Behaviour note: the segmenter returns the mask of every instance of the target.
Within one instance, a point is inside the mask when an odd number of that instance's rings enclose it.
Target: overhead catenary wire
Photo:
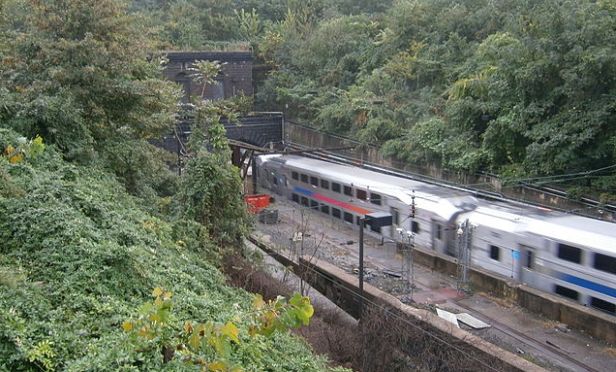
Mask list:
[[[513,180],[519,182],[531,182],[548,179],[555,178],[560,178],[574,176],[590,175],[591,174],[601,172],[610,169],[616,169],[616,164],[592,170],[590,170],[577,172],[565,174],[548,176],[544,176],[525,178]]]
[[[389,314],[396,319],[427,335],[438,342],[451,348],[458,352],[462,355],[480,364],[490,370],[495,371],[500,371],[484,361],[472,355],[470,355],[459,347],[444,339],[439,335],[411,322],[407,319],[401,316],[387,307],[376,302],[365,296],[363,296],[349,288],[344,286],[340,286],[337,288],[341,288],[348,292],[357,299],[363,299],[365,303],[375,307]],[[307,265],[300,265],[305,269],[333,284],[335,284],[335,280],[332,278]]]
[[[363,299],[364,302],[379,309],[379,310],[384,311],[400,321],[427,335],[440,343],[448,346],[466,357],[479,363],[490,370],[499,371],[482,360],[469,354],[457,346],[439,336],[439,335],[411,322],[385,306],[380,304],[361,294],[352,290],[353,289],[343,286],[338,286],[348,292],[359,301],[359,299]],[[300,263],[296,263],[303,268],[319,276],[332,284],[336,283],[334,279],[326,275],[307,265],[303,265]],[[262,242],[254,237],[250,237],[250,240],[258,246],[263,246]],[[307,206],[300,206],[299,211],[314,210],[315,208]],[[290,207],[283,210],[297,211],[297,208]]]
[[[307,155],[311,157],[336,163],[341,164],[358,166],[365,169],[427,183],[437,185],[459,191],[468,192],[478,197],[518,204],[527,205],[546,206],[541,203],[504,194],[479,188],[479,186],[490,186],[491,182],[485,182],[473,184],[460,185],[448,181],[384,166],[357,159],[351,156],[324,151],[320,154],[312,153]],[[573,176],[578,173],[583,178],[601,172],[612,169],[616,172],[616,164],[610,166],[582,172],[572,173],[569,176]],[[597,201],[585,198],[582,201],[576,200],[575,201],[596,207],[605,208],[609,211],[616,210],[616,206],[609,204],[605,205]],[[502,190],[511,189],[522,186],[525,187],[534,187],[520,182],[516,184],[516,180],[509,180],[514,184],[502,186]],[[559,210],[566,213],[575,213],[581,209],[570,210],[550,205],[549,208]],[[558,190],[541,190],[546,193],[556,192],[558,196],[570,199],[566,195]],[[558,176],[550,176],[556,181],[558,177],[563,177],[563,174]],[[586,217],[597,218],[594,215],[584,214]],[[566,178],[559,182],[567,182]]]

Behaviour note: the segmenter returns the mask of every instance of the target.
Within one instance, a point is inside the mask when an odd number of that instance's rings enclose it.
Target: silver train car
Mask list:
[[[526,284],[536,289],[566,297],[584,305],[616,316],[616,224],[531,206],[477,199],[469,193],[426,183],[383,174],[360,168],[293,155],[262,155],[257,158],[257,178],[259,185],[284,198],[347,223],[357,230],[361,216],[375,212],[391,213],[393,225],[388,227],[366,227],[366,233],[377,237],[406,242],[411,234],[415,245],[452,256],[457,256],[461,246],[460,235],[467,232],[471,243],[463,245],[469,250],[471,265]],[[469,232],[462,231],[463,225]]]

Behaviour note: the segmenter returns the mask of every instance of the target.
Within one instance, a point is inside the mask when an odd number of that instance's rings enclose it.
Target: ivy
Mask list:
[[[312,355],[306,345],[286,332],[273,332],[268,338],[260,333],[249,335],[252,324],[260,330],[257,310],[251,306],[252,296],[241,290],[226,286],[224,277],[218,269],[220,247],[210,234],[210,228],[191,219],[152,214],[147,201],[127,194],[122,184],[103,168],[68,163],[51,144],[31,162],[26,155],[21,163],[11,164],[6,157],[0,155],[0,186],[10,183],[15,190],[0,189],[0,370],[20,371],[31,370],[192,370],[196,366],[175,358],[164,364],[161,344],[189,345],[190,334],[182,328],[189,321],[194,329],[200,324],[212,324],[213,334],[225,338],[221,351],[229,347],[228,364],[249,371],[269,369],[275,371],[319,371],[327,369],[323,360]],[[138,349],[121,326],[128,319],[136,323],[140,317],[150,328],[148,335],[156,335],[151,340],[140,337],[145,346],[160,341],[156,349]],[[19,134],[0,128],[0,144],[2,151],[11,143],[15,149],[21,143]],[[216,347],[199,350],[199,357],[209,362],[216,361]],[[303,312],[293,322],[300,325],[309,313],[299,300],[292,300]],[[167,289],[151,297],[152,283],[157,283]],[[247,323],[248,314],[254,314],[254,320]],[[240,344],[235,342],[235,327]],[[288,301],[286,309],[293,309]]]
[[[126,332],[137,351],[161,349],[163,363],[168,363],[175,359],[180,359],[183,363],[197,365],[208,371],[223,371],[236,372],[244,370],[234,363],[232,356],[235,351],[234,345],[239,345],[243,339],[257,337],[257,335],[271,336],[275,332],[282,332],[292,328],[308,325],[314,311],[309,298],[296,293],[288,302],[282,296],[266,303],[259,294],[254,297],[252,311],[242,317],[237,316],[235,321],[228,321],[224,323],[218,323],[211,321],[200,323],[185,321],[181,328],[177,326],[177,321],[172,312],[173,305],[172,298],[173,294],[157,286],[152,293],[155,301],[146,303],[139,308],[137,319],[122,322],[122,329]],[[249,325],[248,332],[244,334],[239,330],[246,328],[245,324]]]

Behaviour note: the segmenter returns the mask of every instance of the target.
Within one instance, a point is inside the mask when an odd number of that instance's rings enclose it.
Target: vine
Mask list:
[[[256,337],[260,335],[268,337],[275,333],[307,325],[315,311],[309,298],[296,293],[288,301],[279,295],[275,300],[265,301],[258,293],[253,299],[251,312],[244,317],[246,324],[235,324],[240,322],[239,317],[225,323],[217,323],[210,321],[203,323],[185,322],[180,328],[173,314],[172,292],[156,287],[152,293],[154,302],[147,302],[138,309],[137,319],[126,321],[121,325],[138,352],[153,350],[160,350],[164,364],[179,357],[184,363],[201,366],[203,371],[221,371],[238,372],[243,370],[232,362],[232,357],[235,346],[241,343],[242,339]],[[247,327],[248,332],[240,332]]]

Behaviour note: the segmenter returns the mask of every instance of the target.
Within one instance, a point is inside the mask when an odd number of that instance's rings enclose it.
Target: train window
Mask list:
[[[352,187],[344,185],[344,194],[348,196],[352,196],[353,195],[352,191]]]
[[[341,218],[341,210],[336,208],[332,208],[332,216],[337,218]]]
[[[569,298],[577,301],[579,298],[579,293],[576,291],[569,288],[563,287],[559,285],[555,285],[554,293],[555,291],[555,293]]]
[[[341,191],[341,185],[338,183],[332,182],[332,188],[331,188],[333,192],[335,192],[340,193]]]
[[[301,174],[300,177],[302,182],[304,183],[308,183],[308,176],[305,174]]]
[[[329,206],[328,206],[324,204],[322,204],[320,210],[321,208],[321,212],[325,214],[329,214]]]
[[[594,268],[598,270],[604,271],[609,273],[616,274],[616,258],[598,253],[594,253]]]
[[[357,199],[364,200],[368,199],[367,198],[367,192],[364,190],[356,189],[356,195]]]
[[[442,226],[440,224],[436,224],[436,239],[441,240],[442,238]]]
[[[490,258],[495,260],[500,261],[500,248],[496,246],[492,245],[490,245]]]
[[[416,221],[412,221],[411,224],[411,231],[416,234],[420,232],[420,230],[419,223]]]
[[[558,257],[564,260],[576,263],[581,263],[581,253],[582,255],[581,249],[564,244],[558,244]]]
[[[317,201],[310,199],[310,207],[313,209],[318,210],[319,204]]]
[[[293,171],[292,174],[292,179],[297,180],[299,179],[299,175],[298,172]]]
[[[292,201],[298,203],[299,203],[299,195],[294,193],[292,195]]]
[[[317,177],[310,177],[310,181],[311,185],[315,186],[315,187],[319,185],[319,181]]]
[[[357,216],[356,217],[356,225],[358,225],[358,227],[361,223],[361,217]]]
[[[272,177],[272,181],[274,185],[278,185],[278,179],[276,175],[273,175]]]
[[[591,306],[598,309],[612,314],[616,314],[616,305],[607,301],[605,301],[601,299],[593,297],[591,297]]]
[[[321,188],[325,189],[329,189],[329,181],[321,179]]]
[[[399,225],[400,221],[399,213],[398,209],[391,207],[390,210],[390,212],[392,216],[392,225],[397,226]]]
[[[354,219],[352,214],[347,212],[344,212],[344,219],[345,221],[350,223],[353,224]]]
[[[525,264],[528,269],[532,269],[534,268],[534,264],[533,251],[528,250],[527,252],[526,250],[526,262]]]
[[[308,207],[309,205],[309,203],[308,198],[302,196],[301,199],[301,205]]]
[[[379,233],[381,233],[381,226],[376,226],[372,224],[371,223],[370,227],[372,231]]]
[[[380,194],[375,193],[371,193],[370,196],[370,202],[377,205],[381,205],[381,201],[382,199]]]

